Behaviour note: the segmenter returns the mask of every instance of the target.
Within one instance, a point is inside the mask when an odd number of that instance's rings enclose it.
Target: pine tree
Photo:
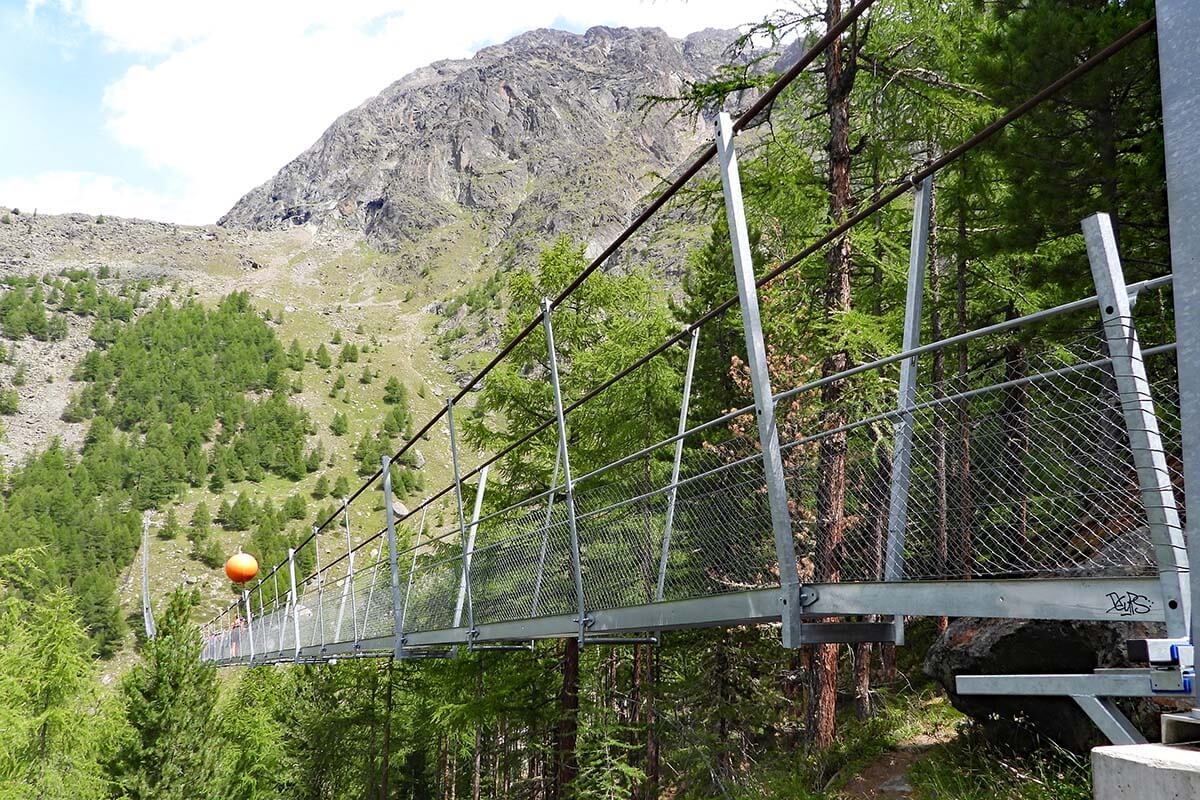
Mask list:
[[[289,368],[294,371],[302,371],[304,367],[305,359],[304,353],[297,339],[293,339],[290,346],[287,354],[288,364]]]
[[[190,523],[189,539],[195,541],[196,537],[207,537],[211,531],[212,519],[207,504],[202,500],[196,504]]]
[[[339,475],[335,482],[331,494],[332,497],[338,499],[346,497],[350,494],[350,487],[349,478],[345,475]]]
[[[225,464],[218,463],[214,465],[209,481],[208,487],[211,492],[215,494],[219,494],[224,491],[228,479]]]
[[[302,494],[292,494],[285,502],[282,508],[282,513],[285,519],[290,520],[299,520],[305,518],[307,511],[307,505]]]
[[[345,414],[338,412],[334,414],[330,426],[330,431],[336,436],[344,436],[349,430],[348,420]]]
[[[33,555],[24,550],[0,557],[0,796],[17,798],[66,797],[95,800],[109,796],[102,768],[103,730],[113,724],[108,718],[109,704],[96,713],[97,686],[95,682],[92,645],[80,622],[72,594],[61,588],[44,593],[35,603],[20,598],[18,591],[28,587],[28,577],[35,575]]]
[[[219,782],[221,789],[220,796],[226,800],[269,800],[287,795],[292,776],[291,766],[288,762],[285,744],[286,727],[276,715],[280,697],[288,690],[285,673],[270,669],[254,669],[243,671],[222,711],[220,725],[224,743]]]
[[[330,368],[332,364],[332,359],[324,343],[322,343],[318,348],[316,354],[316,362],[319,368],[323,370],[326,370]]]
[[[320,500],[326,497],[329,493],[329,481],[326,475],[320,475],[311,493],[314,499]]]
[[[396,376],[390,376],[385,385],[383,399],[384,403],[391,405],[407,405],[407,391],[405,387]]]
[[[386,451],[386,436],[372,436],[368,433],[364,432],[355,447],[354,457],[358,463],[357,471],[360,476],[372,475],[379,467],[382,456]]]
[[[244,531],[250,529],[258,515],[253,503],[244,492],[239,494],[230,508],[228,515],[224,517],[223,524],[229,531]]]
[[[123,750],[116,770],[119,785],[132,800],[190,800],[194,798],[219,798],[218,769],[222,753],[217,712],[218,688],[215,667],[200,661],[201,642],[199,629],[191,619],[191,610],[198,601],[198,594],[178,589],[170,596],[165,612],[159,616],[157,636],[145,644],[142,661],[134,666],[122,685],[132,737]]]
[[[178,520],[175,507],[171,506],[168,510],[165,521],[158,533],[159,538],[167,540],[173,540],[177,538],[181,530],[181,526]]]

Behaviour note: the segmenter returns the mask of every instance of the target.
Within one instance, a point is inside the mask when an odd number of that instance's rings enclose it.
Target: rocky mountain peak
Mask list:
[[[271,230],[303,225],[363,232],[370,243],[387,251],[422,240],[438,229],[465,222],[485,229],[487,247],[531,237],[541,240],[566,231],[592,241],[619,227],[648,188],[652,174],[672,169],[709,136],[706,126],[644,103],[646,96],[675,94],[686,83],[713,73],[736,32],[707,30],[676,40],[658,29],[594,27],[582,34],[544,28],[526,32],[505,43],[483,48],[471,59],[440,61],[412,72],[334,122],[321,138],[268,182],[248,193],[218,223],[223,226]]]

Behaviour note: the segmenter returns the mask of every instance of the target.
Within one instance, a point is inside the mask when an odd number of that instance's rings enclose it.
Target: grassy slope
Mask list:
[[[291,493],[309,493],[321,473],[332,483],[342,473],[357,487],[353,449],[362,432],[379,430],[384,412],[383,385],[394,374],[408,387],[412,417],[417,426],[437,412],[457,387],[454,378],[477,371],[493,352],[502,308],[485,308],[449,319],[439,316],[437,306],[489,281],[501,263],[511,268],[525,268],[542,241],[528,230],[520,238],[526,246],[520,255],[503,241],[486,257],[492,232],[484,220],[466,214],[394,253],[380,253],[346,234],[313,234],[305,229],[268,233],[167,225],[112,218],[103,221],[85,216],[23,218],[0,229],[0,259],[28,274],[107,266],[121,279],[154,278],[176,301],[193,294],[210,305],[232,291],[247,290],[256,306],[278,321],[275,331],[286,348],[294,338],[307,350],[324,342],[335,359],[340,348],[330,343],[336,331],[346,341],[371,347],[358,363],[345,366],[346,390],[335,399],[328,396],[339,367],[326,371],[309,362],[300,376],[304,389],[292,399],[310,412],[317,430],[309,445],[322,441],[327,455],[324,470],[295,484],[271,476],[259,484],[231,484],[219,497],[205,490],[188,490],[176,505],[177,518],[185,525],[201,498],[214,514],[223,499],[244,491],[257,498],[271,497],[277,506]],[[150,538],[151,598],[160,603],[172,587],[184,582],[201,589],[204,615],[226,606],[235,596],[223,574],[189,558],[190,543],[182,536],[173,541]],[[660,255],[683,247],[697,229],[674,217],[647,231],[646,242],[630,244],[629,262],[645,264],[646,246]],[[450,481],[448,431],[443,422],[418,446],[427,489],[439,489]],[[81,329],[78,348],[62,359],[31,340],[22,343],[22,359],[53,373],[55,390],[68,388],[66,380],[89,343]],[[77,445],[85,426],[66,424],[52,412],[40,421],[50,430],[0,454],[14,464],[58,434]],[[378,498],[370,495],[354,505],[351,521],[356,542],[377,531],[383,522]],[[121,599],[132,627],[140,627],[140,561],[135,561],[121,585]],[[232,553],[248,533],[229,532],[214,528],[221,551]],[[350,431],[343,437],[333,437],[328,424],[337,411],[348,415]],[[446,527],[454,516],[448,505],[429,513],[429,528]],[[344,538],[326,540],[322,557],[344,553]],[[21,403],[26,410],[47,407],[44,389]],[[110,676],[122,671],[133,656],[127,651],[111,663]],[[358,382],[364,365],[378,374],[369,386]],[[309,518],[331,501],[309,499]],[[467,470],[482,458],[466,451],[461,456]],[[292,531],[310,524],[306,520],[291,523]],[[9,424],[26,425],[20,414]]]
[[[166,279],[154,291],[179,301],[192,293],[208,305],[235,290],[247,290],[260,311],[269,313],[284,347],[296,338],[306,351],[325,343],[336,363],[327,371],[310,362],[299,376],[305,388],[291,399],[310,412],[316,431],[309,444],[323,443],[327,459],[321,470],[295,483],[271,476],[260,483],[229,484],[220,496],[203,489],[188,490],[174,506],[178,517],[185,526],[198,502],[204,500],[214,514],[223,498],[234,498],[241,490],[279,505],[291,494],[304,493],[309,505],[309,519],[290,523],[291,530],[306,528],[318,509],[333,500],[314,501],[309,494],[322,473],[332,482],[344,473],[355,489],[362,479],[354,473],[353,449],[361,433],[379,430],[386,407],[382,401],[384,383],[394,374],[408,387],[411,414],[418,425],[438,410],[457,388],[437,340],[442,317],[422,309],[468,290],[494,272],[494,267],[479,267],[487,230],[469,220],[454,223],[418,252],[379,253],[352,239],[317,240],[302,232],[262,234],[217,231],[206,237],[189,228],[180,236],[126,226],[138,246],[129,247],[129,238],[103,238],[67,219],[43,218],[40,224],[76,231],[68,245],[45,250],[17,241],[13,246],[33,253],[20,271],[38,273],[108,264],[121,279],[152,277]],[[226,606],[236,596],[220,569],[210,569],[189,557],[190,544],[184,536],[168,541],[150,537],[151,597],[158,602],[183,581],[201,590],[204,615]],[[22,413],[5,421],[10,427],[30,424],[34,409],[45,407],[48,377],[61,389],[90,342],[82,329],[67,357],[32,339],[20,343],[20,359],[32,367]],[[439,488],[450,480],[448,441],[444,424],[417,448],[425,460],[424,475],[427,487]],[[37,424],[50,427],[43,442],[38,436],[4,454],[13,464],[57,434],[76,445],[85,426],[64,424],[54,414]],[[377,531],[383,522],[379,498],[368,495],[352,506],[351,525],[355,542]],[[140,555],[121,584],[121,599],[132,628],[140,627]],[[339,370],[334,335],[370,350],[343,368],[347,388],[334,399],[328,395]],[[467,351],[479,345],[475,334],[453,344],[456,368],[474,367],[487,354]],[[222,551],[232,553],[249,534],[213,529]],[[106,666],[109,679],[122,672],[133,658],[131,646]],[[344,553],[344,536],[323,537],[323,559]],[[337,411],[349,417],[349,433],[337,438],[328,426]],[[377,375],[368,386],[358,381],[365,365]],[[479,457],[467,453],[468,465]]]

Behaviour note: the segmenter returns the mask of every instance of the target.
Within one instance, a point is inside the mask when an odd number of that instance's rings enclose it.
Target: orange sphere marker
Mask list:
[[[229,558],[225,565],[225,573],[230,580],[235,583],[243,583],[254,578],[258,572],[258,563],[252,555],[239,552]]]

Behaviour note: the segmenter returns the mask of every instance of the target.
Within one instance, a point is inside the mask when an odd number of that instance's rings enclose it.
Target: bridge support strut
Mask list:
[[[682,455],[689,408],[691,389],[700,330],[696,327],[691,334],[677,434],[678,438],[675,443],[666,517],[664,526],[655,596],[655,601],[663,601],[664,595],[666,573],[669,555],[669,549],[674,520]]]
[[[1099,213],[1082,220],[1082,226],[1097,297],[1105,339],[1138,480],[1142,504],[1146,513],[1164,600],[1167,636],[1174,639],[1186,638],[1189,601],[1184,574],[1189,570],[1181,523],[1144,361],[1132,317],[1132,305],[1127,291],[1112,224],[1108,214]]]
[[[394,626],[394,645],[393,652],[395,659],[403,658],[405,638],[403,630],[403,618],[404,610],[401,598],[398,564],[398,549],[396,535],[391,479],[391,456],[385,455],[381,457],[382,471],[382,491],[384,498],[385,516],[388,546]]]
[[[585,635],[588,624],[582,580],[581,561],[574,496],[574,488],[567,445],[567,433],[553,333],[551,301],[544,297],[542,304],[542,317],[547,346],[551,380],[555,409],[564,483],[566,492],[566,501],[573,575],[577,605],[578,643],[581,648],[585,642]]]
[[[302,644],[300,639],[299,620],[299,597],[297,591],[295,568],[295,552],[294,548],[288,548],[288,562],[290,586],[290,604],[292,615],[292,623],[294,639],[294,658],[298,663],[300,659]]]
[[[905,551],[908,503],[911,480],[911,460],[913,441],[913,407],[916,401],[918,359],[911,355],[900,362],[897,408],[900,414],[895,423],[895,437],[890,484],[886,549],[884,561],[884,580],[889,581],[903,580],[905,576]],[[901,351],[915,350],[920,344],[923,299],[932,204],[933,178],[928,175],[915,189],[902,344]],[[895,644],[903,644],[904,628],[904,615],[895,615],[893,621]]]
[[[803,641],[801,589],[778,432],[766,350],[761,323],[756,280],[742,196],[732,120],[729,114],[722,112],[717,117],[715,137],[741,311],[748,366],[753,390],[760,444],[781,586],[779,599],[782,624],[782,643],[785,648],[798,648]]]

